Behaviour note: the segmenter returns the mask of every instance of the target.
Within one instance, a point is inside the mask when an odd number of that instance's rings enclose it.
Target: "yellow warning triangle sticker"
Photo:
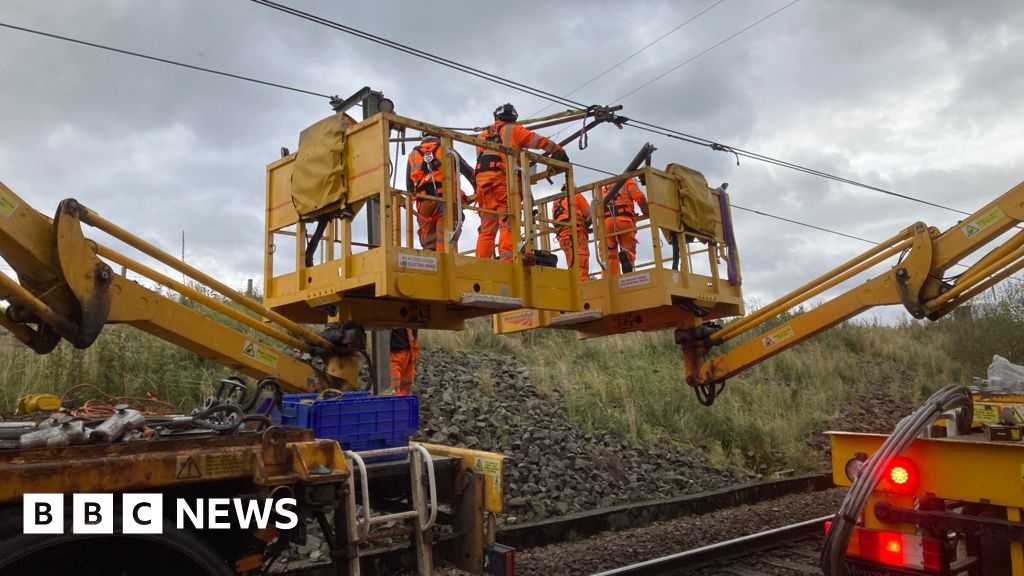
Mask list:
[[[247,341],[243,349],[243,354],[256,359],[255,347],[254,343],[250,341]]]

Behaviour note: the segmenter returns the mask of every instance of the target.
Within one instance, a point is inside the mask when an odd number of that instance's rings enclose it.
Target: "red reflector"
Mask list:
[[[942,572],[944,564],[943,542],[939,540],[896,532],[872,530],[858,527],[852,532],[847,551],[849,557],[870,561],[892,566],[915,569],[937,574]],[[830,529],[830,523],[827,523],[826,530]]]

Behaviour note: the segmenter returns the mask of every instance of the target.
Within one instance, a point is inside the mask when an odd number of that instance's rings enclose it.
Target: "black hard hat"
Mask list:
[[[427,142],[429,141],[440,142],[440,140],[438,136],[430,134],[423,134],[421,137],[421,142]]]
[[[515,122],[518,118],[518,114],[513,105],[509,103],[506,103],[496,108],[493,114],[495,119],[505,122]]]

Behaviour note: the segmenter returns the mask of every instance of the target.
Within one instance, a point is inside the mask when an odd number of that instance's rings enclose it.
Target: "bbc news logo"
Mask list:
[[[174,516],[176,529],[229,529],[234,527],[266,529],[271,523],[278,529],[287,530],[297,526],[296,500],[292,498],[258,500],[235,498],[184,499],[176,498],[174,504]],[[159,534],[164,531],[165,523],[163,495],[130,493],[120,495],[120,510],[115,504],[115,494],[88,493],[71,495],[71,534],[114,534],[118,515],[120,519],[119,532],[125,534]],[[66,525],[65,506],[66,498],[63,494],[36,493],[23,495],[23,533],[28,534],[64,534]]]

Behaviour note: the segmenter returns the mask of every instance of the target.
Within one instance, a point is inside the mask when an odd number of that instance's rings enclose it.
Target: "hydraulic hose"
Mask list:
[[[857,475],[827,534],[821,558],[820,566],[825,576],[843,576],[844,572],[846,551],[857,518],[891,461],[904,451],[940,414],[949,410],[960,409],[957,419],[958,433],[969,430],[973,409],[970,393],[966,387],[959,385],[949,385],[936,392],[914,413],[900,421],[893,433],[866,462]]]

